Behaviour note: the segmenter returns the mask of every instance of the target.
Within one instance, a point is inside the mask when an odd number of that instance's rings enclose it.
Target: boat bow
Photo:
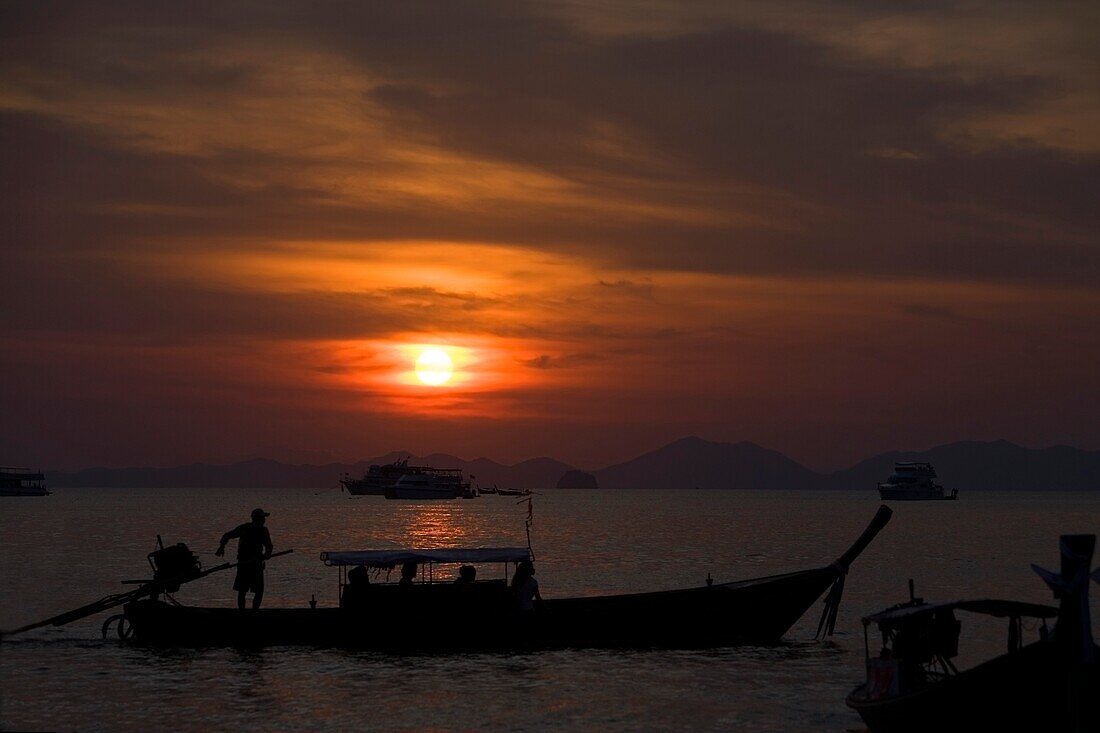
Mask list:
[[[867,547],[890,520],[893,512],[887,505],[881,505],[877,513],[864,531],[851,547],[831,565],[836,571],[837,575],[829,591],[815,637],[831,636],[835,627],[847,573],[852,563]]]

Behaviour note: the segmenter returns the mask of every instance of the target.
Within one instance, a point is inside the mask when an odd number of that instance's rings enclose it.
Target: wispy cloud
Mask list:
[[[134,437],[106,405],[159,406],[145,414],[185,416],[147,431],[188,451],[210,451],[197,406],[222,416],[242,445],[291,445],[301,424],[349,448],[374,414],[421,444],[448,436],[488,455],[498,441],[553,442],[580,464],[597,462],[594,436],[637,442],[710,428],[712,437],[772,437],[777,447],[818,456],[884,441],[881,424],[931,402],[945,413],[907,428],[925,443],[978,431],[970,416],[985,411],[999,436],[1084,442],[1100,440],[1085,407],[1100,400],[1094,374],[1100,271],[1100,92],[1089,13],[1078,4],[797,2],[585,3],[276,4],[6,3],[0,9],[0,260],[10,306],[0,310],[0,337],[33,353],[2,367],[0,397],[29,411],[41,400],[85,430],[43,426],[32,442],[93,458]],[[385,381],[409,359],[398,346],[436,342],[470,348],[469,380],[443,401]],[[1038,378],[1015,358],[1029,348],[1060,381]],[[812,430],[828,418],[850,426],[851,440]],[[99,422],[112,424],[95,448],[79,442]],[[424,420],[435,405],[434,419],[476,421],[476,431]],[[996,406],[1008,390],[1022,401],[1011,416]],[[263,415],[262,426],[225,414]]]

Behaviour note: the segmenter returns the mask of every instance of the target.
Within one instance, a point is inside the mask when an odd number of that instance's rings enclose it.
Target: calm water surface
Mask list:
[[[851,570],[834,638],[813,642],[820,605],[809,612],[780,645],[699,651],[560,651],[518,654],[399,657],[368,653],[301,649],[152,651],[100,640],[101,615],[65,627],[40,630],[0,643],[0,730],[174,730],[619,731],[845,731],[864,727],[842,700],[863,675],[863,633],[859,617],[907,598],[906,579],[915,578],[918,594],[930,599],[989,596],[1051,603],[1049,593],[1027,565],[1032,562],[1058,569],[1057,536],[1069,532],[1100,533],[1100,494],[966,493],[959,502],[894,503],[895,518]],[[268,563],[266,606],[305,606],[313,593],[322,605],[336,604],[336,571],[318,562],[320,551],[404,546],[523,545],[526,505],[491,495],[470,501],[412,503],[310,490],[61,490],[43,499],[0,499],[0,628],[12,628],[122,590],[119,579],[144,577],[157,532],[168,542],[185,541],[210,565],[220,536],[260,505],[272,513],[269,522],[276,549],[295,548],[295,554]],[[832,561],[858,536],[879,505],[873,492],[664,491],[550,491],[535,497],[533,543],[544,597],[673,588],[700,584],[709,572],[719,582],[819,566]],[[1000,653],[1005,642],[1002,624],[964,616],[962,661]],[[232,573],[221,573],[183,587],[177,598],[186,603],[233,606]],[[396,619],[379,634],[414,633]],[[1099,593],[1093,593],[1093,620],[1100,616]]]

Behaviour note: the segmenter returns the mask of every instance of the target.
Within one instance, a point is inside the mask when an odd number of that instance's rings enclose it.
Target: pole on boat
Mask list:
[[[525,521],[525,528],[526,532],[527,546],[531,560],[535,560],[535,556],[532,547],[530,530],[533,523],[533,500],[530,495],[526,498],[527,506],[527,513]],[[522,500],[516,504],[523,503]]]
[[[124,593],[108,595],[97,601],[56,616],[9,631],[0,632],[0,637],[18,634],[48,625],[61,626],[147,596],[156,596],[170,588],[174,591],[179,585],[193,581],[214,573],[261,560],[222,564],[202,571],[196,574],[188,573],[180,574],[173,577],[149,581],[140,587]],[[293,548],[271,554],[267,559],[294,553]]]

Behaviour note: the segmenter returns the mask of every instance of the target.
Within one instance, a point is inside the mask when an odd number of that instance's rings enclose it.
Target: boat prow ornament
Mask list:
[[[1082,661],[1090,664],[1096,662],[1096,647],[1092,636],[1089,604],[1088,585],[1090,578],[1100,584],[1100,566],[1090,574],[1089,569],[1095,546],[1095,535],[1063,535],[1060,539],[1059,547],[1062,559],[1062,573],[1054,573],[1035,564],[1030,566],[1043,580],[1062,604],[1059,618],[1067,618],[1067,628],[1072,628],[1074,639],[1061,641],[1064,644],[1072,644],[1080,649]],[[1067,629],[1063,634],[1069,633]]]

